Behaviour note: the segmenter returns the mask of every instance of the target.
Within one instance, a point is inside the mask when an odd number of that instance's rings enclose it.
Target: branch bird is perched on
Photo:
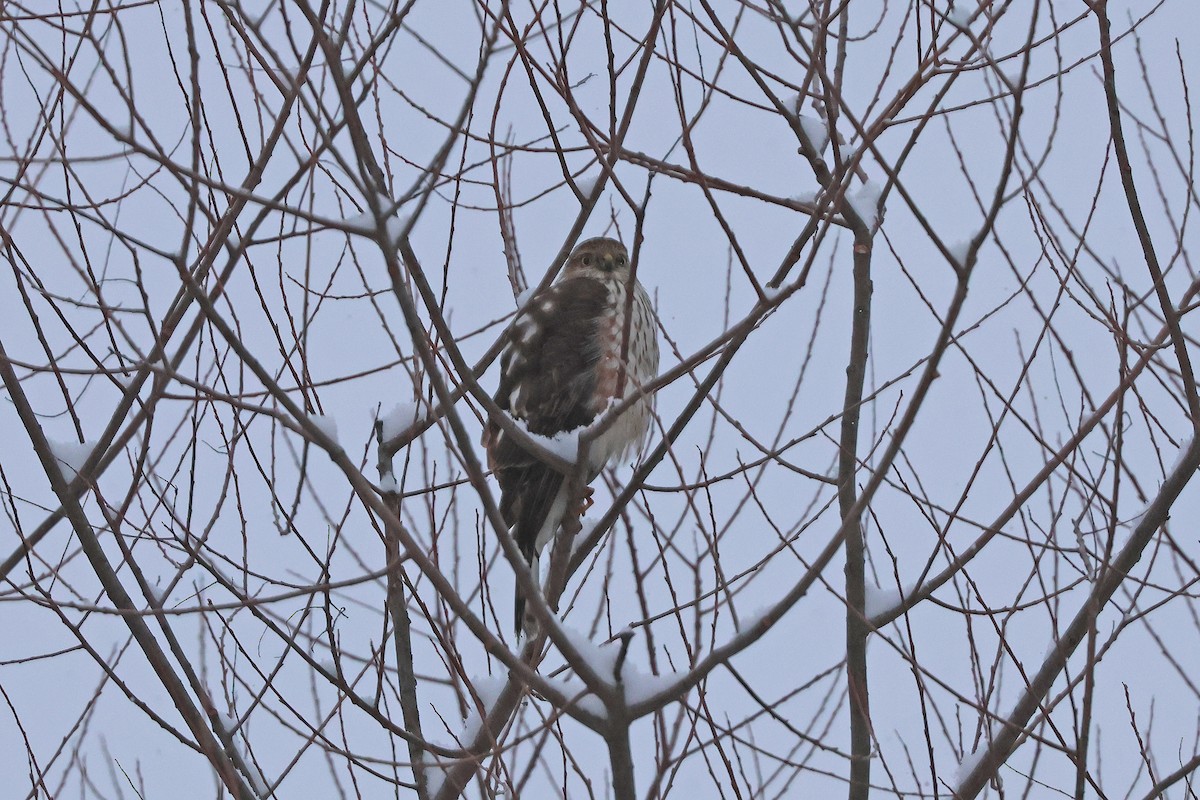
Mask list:
[[[577,245],[558,281],[531,298],[514,324],[509,344],[501,357],[502,375],[494,401],[533,434],[549,437],[589,425],[614,399],[635,396],[657,373],[659,353],[653,310],[644,288],[632,277],[627,249],[613,238],[592,238]],[[568,509],[568,490],[564,475],[525,449],[520,442],[491,420],[482,437],[490,465],[501,486],[500,511],[537,581],[539,555],[558,530]],[[589,484],[610,461],[640,446],[646,435],[652,413],[650,396],[633,404],[591,444],[583,476]],[[534,630],[533,620],[524,618],[525,597],[517,589],[515,615],[517,632]],[[627,308],[631,311],[627,333],[625,322]]]

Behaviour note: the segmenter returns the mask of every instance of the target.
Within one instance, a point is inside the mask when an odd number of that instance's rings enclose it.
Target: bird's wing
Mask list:
[[[596,331],[609,299],[607,287],[589,278],[571,278],[553,285],[534,297],[514,326],[510,342],[502,357],[502,377],[495,399],[499,407],[523,422],[530,432],[548,437],[589,424],[596,416],[596,367],[600,354]],[[537,539],[561,485],[563,476],[527,451],[492,422],[484,435],[490,462],[502,489],[501,512],[508,524],[515,526],[514,535],[527,559],[535,555]]]

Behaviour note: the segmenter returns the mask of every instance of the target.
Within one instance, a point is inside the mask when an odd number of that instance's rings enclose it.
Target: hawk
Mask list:
[[[501,360],[501,378],[494,402],[533,434],[550,438],[588,425],[615,400],[637,394],[657,373],[659,353],[653,310],[644,288],[632,277],[627,249],[613,238],[589,238],[576,247],[557,281],[530,299],[516,320]],[[567,511],[568,491],[563,475],[525,448],[494,421],[489,421],[483,437],[489,464],[501,487],[500,511],[535,578],[539,580],[539,553],[557,532]],[[604,433],[591,443],[584,477],[589,484],[609,462],[641,446],[650,425],[652,398],[644,397],[627,409]],[[515,633],[534,630],[533,619],[525,621],[525,600],[518,587],[515,600]],[[631,309],[631,321],[625,334],[625,315]]]

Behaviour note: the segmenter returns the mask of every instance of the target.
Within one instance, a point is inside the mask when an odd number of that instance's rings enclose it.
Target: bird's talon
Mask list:
[[[594,492],[594,488],[586,485],[578,507],[576,516],[582,517],[594,504],[593,496]]]

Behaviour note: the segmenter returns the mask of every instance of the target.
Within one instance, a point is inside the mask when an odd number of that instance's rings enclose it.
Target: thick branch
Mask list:
[[[851,749],[849,800],[865,800],[869,793],[872,739],[869,705],[867,638],[871,630],[865,616],[865,545],[855,481],[858,458],[857,448],[862,398],[868,355],[872,286],[870,270],[872,248],[869,230],[860,224],[856,226],[853,275],[854,291],[851,343],[841,426],[838,474],[838,498],[846,537],[845,544],[847,680],[850,715]]]
[[[1180,372],[1182,387],[1187,403],[1193,428],[1200,429],[1200,396],[1178,315],[1170,298],[1150,233],[1143,213],[1123,132],[1113,59],[1110,25],[1107,15],[1107,0],[1099,0],[1095,8],[1101,45],[1100,52],[1104,78],[1103,82],[1108,109],[1111,137],[1129,210],[1164,319],[1169,330]]]

